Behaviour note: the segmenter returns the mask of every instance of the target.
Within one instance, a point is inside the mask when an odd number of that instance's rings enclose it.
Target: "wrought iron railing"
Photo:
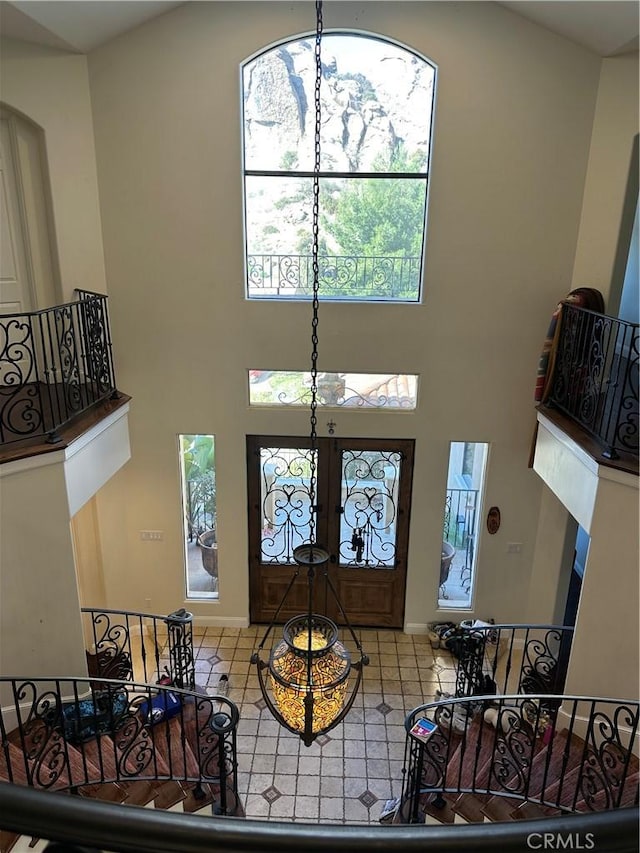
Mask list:
[[[87,655],[88,671],[91,676],[114,678],[131,681],[138,675],[140,681],[147,683],[166,677],[173,685],[191,690],[195,688],[195,665],[193,645],[192,614],[182,609],[166,616],[130,611],[107,610],[100,608],[83,608]]]
[[[638,733],[639,702],[578,696],[508,695],[455,699],[426,704],[413,710],[406,718],[405,774],[400,813],[405,822],[421,822],[428,813],[436,817],[448,810],[460,809],[459,794],[473,794],[475,805],[486,813],[491,809],[488,797],[502,797],[513,810],[525,802],[539,804],[542,816],[617,809],[638,805],[638,760],[633,751]],[[422,740],[409,732],[421,717],[434,721],[438,727],[428,739]]]
[[[527,850],[560,849],[605,851],[609,853],[638,853],[638,809],[557,817],[547,820],[526,820],[502,823],[447,826],[431,825],[427,830],[422,826],[355,826],[263,821],[212,820],[207,816],[190,815],[188,819],[178,814],[132,807],[125,810],[116,805],[88,800],[78,797],[55,797],[0,782],[0,827],[6,830],[61,842],[69,846],[55,848],[58,853],[85,853],[87,845],[119,853],[239,853],[298,853],[301,849],[309,853],[366,853],[383,849],[392,853],[424,853],[425,849],[447,853],[491,852],[518,853]]]
[[[597,439],[603,448],[603,456],[616,459],[622,451],[638,457],[639,440],[638,405],[639,325],[569,305],[563,305],[551,391],[547,403],[566,414]]]
[[[473,627],[462,622],[460,628],[445,642],[456,658],[456,697],[465,697],[486,693],[494,690],[498,693],[547,694],[560,694],[564,688],[574,629],[569,626],[522,624],[508,624]]]
[[[395,257],[321,256],[319,260],[319,293],[321,297],[332,299],[360,299],[417,301],[420,293],[421,257]],[[248,293],[250,297],[311,298],[313,277],[312,257],[307,255],[253,254],[248,256]]]
[[[48,441],[55,442],[60,438],[58,430],[72,419],[97,403],[118,395],[114,374],[111,337],[106,296],[77,289],[78,300],[35,312],[0,315],[0,444],[46,436]]]
[[[476,534],[477,513],[479,506],[479,491],[475,489],[457,489],[451,488],[446,491],[444,516],[443,539],[455,548],[456,552],[463,554],[463,562],[461,569],[460,584],[464,591],[468,593],[472,580]]]
[[[91,786],[107,783],[129,783],[144,780],[192,782],[189,789],[197,800],[206,797],[205,784],[214,799],[214,812],[225,814],[238,811],[236,730],[239,716],[237,706],[226,697],[205,695],[172,687],[107,679],[41,678],[21,679],[0,677],[3,701],[0,711],[0,778],[12,783],[52,791],[69,791],[91,796]]]

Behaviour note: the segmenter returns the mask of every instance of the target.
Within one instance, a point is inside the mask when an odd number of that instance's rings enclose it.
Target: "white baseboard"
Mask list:
[[[200,616],[194,615],[193,621],[193,625],[197,627],[217,627],[240,628],[245,628],[249,627],[249,619],[244,617],[231,617],[209,616]]]
[[[428,631],[428,623],[406,623],[404,626],[404,633],[409,634],[426,634]]]

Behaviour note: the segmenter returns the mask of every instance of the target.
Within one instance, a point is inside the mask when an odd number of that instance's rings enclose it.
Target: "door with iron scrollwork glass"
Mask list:
[[[344,623],[333,589],[353,625],[380,627],[403,627],[410,502],[414,441],[408,440],[344,439],[320,438],[317,443],[316,541],[326,547],[331,556],[326,577],[321,574],[314,586],[313,610]],[[306,571],[297,574],[292,550],[310,539],[310,489],[311,453],[309,439],[251,436],[247,438],[248,464],[251,618],[255,622],[271,621],[289,588],[276,620],[281,622],[308,609]]]

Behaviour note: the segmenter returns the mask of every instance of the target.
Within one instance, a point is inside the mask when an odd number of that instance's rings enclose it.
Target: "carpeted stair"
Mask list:
[[[184,704],[182,714],[152,726],[146,725],[134,715],[113,733],[93,736],[83,743],[69,743],[59,731],[53,731],[44,724],[30,724],[21,736],[18,730],[11,731],[0,751],[0,780],[68,795],[71,788],[80,796],[115,803],[169,809],[181,803],[183,812],[193,813],[222,800],[220,786],[214,781],[188,781],[184,777],[214,776],[211,770],[198,765],[198,723],[193,704]],[[233,790],[233,778],[229,775],[225,792],[227,814],[243,816],[242,807]],[[9,853],[20,836],[0,830],[0,853]],[[214,735],[205,753],[213,768],[217,759]],[[118,782],[99,782],[104,778],[117,778]]]
[[[506,738],[478,714],[468,720],[464,732],[447,731],[440,741],[427,742],[420,785],[455,789],[440,795],[425,792],[419,798],[419,820],[429,816],[441,823],[453,823],[458,816],[467,822],[506,821],[555,816],[569,812],[588,812],[638,805],[640,766],[637,757],[614,744],[605,744],[598,755],[579,737],[566,731],[559,731],[545,744],[522,719]],[[447,755],[446,768],[438,782],[428,777],[434,773],[429,764],[429,751]],[[405,809],[403,821],[408,817]]]

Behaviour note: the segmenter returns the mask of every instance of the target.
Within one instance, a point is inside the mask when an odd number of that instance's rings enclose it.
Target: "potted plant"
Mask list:
[[[202,563],[204,568],[212,577],[217,578],[218,569],[217,546],[217,537],[215,527],[202,533],[198,537],[198,544],[201,549]]]
[[[203,566],[210,575],[217,578],[217,540],[215,520],[216,516],[216,487],[214,469],[214,436],[202,435],[184,436],[183,453],[186,490],[186,513],[189,537],[192,541],[194,535],[201,550]]]

